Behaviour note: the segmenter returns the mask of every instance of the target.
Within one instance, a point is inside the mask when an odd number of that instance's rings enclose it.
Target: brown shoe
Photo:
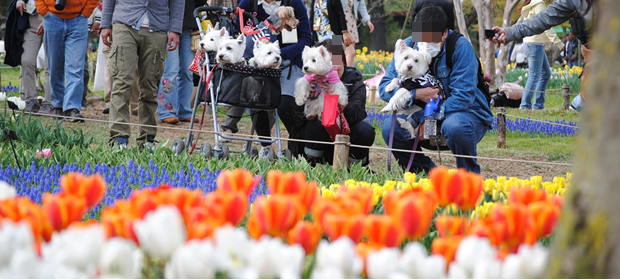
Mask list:
[[[193,118],[189,117],[182,120],[184,122],[191,122],[191,119]],[[200,122],[200,118],[194,118],[194,123],[198,123]]]
[[[173,124],[177,124],[179,121],[180,120],[176,117],[170,117],[166,118],[160,121],[164,122],[162,123]]]

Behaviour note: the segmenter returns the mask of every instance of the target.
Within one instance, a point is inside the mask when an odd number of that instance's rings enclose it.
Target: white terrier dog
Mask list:
[[[214,52],[218,50],[218,45],[222,39],[226,39],[230,37],[228,31],[223,27],[219,30],[219,23],[216,23],[215,27],[209,26],[205,35],[200,42],[200,45],[202,49],[208,52]]]
[[[217,56],[216,56],[218,63],[227,64],[235,64],[244,63],[245,61],[243,54],[245,50],[246,44],[245,40],[245,36],[240,35],[235,39],[230,38],[228,39],[224,39],[219,43],[218,47]]]
[[[307,119],[313,119],[320,115],[323,110],[324,98],[325,94],[339,95],[338,103],[342,109],[348,104],[348,96],[347,91],[343,83],[341,82],[336,69],[331,63],[331,56],[327,49],[322,46],[311,48],[306,46],[303,51],[302,55],[303,63],[303,71],[306,75],[296,81],[294,96],[295,96],[295,101],[298,106],[306,105],[304,113]]]
[[[257,40],[254,46],[253,53],[254,56],[251,60],[249,65],[262,68],[271,68],[278,69],[280,65],[282,60],[280,54],[280,48],[278,42],[271,43],[261,40]]]

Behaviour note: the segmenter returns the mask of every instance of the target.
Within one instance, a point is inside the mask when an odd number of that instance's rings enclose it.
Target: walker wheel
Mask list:
[[[229,148],[227,144],[221,144],[220,146],[221,148],[220,157],[218,158],[223,159],[228,159],[229,153]]]
[[[204,157],[204,159],[208,160],[209,159],[212,157],[212,148],[210,144],[208,143],[203,143],[200,148],[200,155]]]
[[[276,155],[274,150],[272,146],[268,146],[264,148],[268,149],[266,154],[260,153],[258,159],[261,160],[265,160],[265,159],[271,162],[274,161],[277,156]],[[261,150],[262,152],[262,149]]]
[[[180,139],[176,139],[173,143],[171,149],[175,155],[179,155],[184,151],[185,147],[185,145],[184,140],[179,138]]]
[[[282,150],[283,158],[286,159],[288,161],[292,161],[292,152],[288,149],[284,149]]]

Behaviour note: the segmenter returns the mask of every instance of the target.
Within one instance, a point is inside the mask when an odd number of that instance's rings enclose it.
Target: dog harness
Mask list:
[[[311,86],[314,86],[314,91],[310,88],[310,95],[309,99],[314,100],[318,98],[323,91],[327,91],[330,95],[332,93],[329,85],[334,84],[341,81],[340,80],[337,67],[333,67],[329,72],[321,76],[317,76],[316,74],[304,75],[304,78],[311,83]]]

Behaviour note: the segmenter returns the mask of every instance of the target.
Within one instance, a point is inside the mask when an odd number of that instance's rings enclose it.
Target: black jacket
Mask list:
[[[348,30],[346,23],[346,19],[343,7],[340,0],[323,0],[328,2],[328,17],[330,24],[331,29],[335,35],[342,35],[342,30]],[[316,0],[312,0],[310,8],[310,24],[312,28],[314,26],[315,12],[314,14],[315,9],[314,8]],[[313,36],[313,41],[317,43],[318,39],[315,31],[313,30],[312,34]]]
[[[348,99],[349,97],[348,105],[344,109],[345,118],[350,126],[354,125],[365,119],[367,115],[365,106],[366,104],[366,88],[362,80],[362,74],[358,70],[353,67],[347,67],[341,78],[341,80],[346,87],[348,92]]]
[[[21,64],[21,57],[23,53],[24,33],[30,27],[29,24],[28,14],[20,15],[16,8],[16,4],[17,0],[11,2],[9,8],[6,22],[5,45],[6,55],[4,63],[15,68]]]
[[[429,5],[434,5],[442,8],[448,17],[447,28],[453,30],[454,30],[455,24],[454,6],[451,2],[444,0],[417,0],[414,4],[412,11],[411,18],[411,22],[414,22],[416,16],[419,11],[423,8]]]
[[[198,30],[198,29],[195,18],[193,16],[193,12],[196,7],[202,6],[206,4],[206,0],[186,0],[185,3],[184,15],[183,20],[183,25],[182,29],[185,30],[191,29],[192,30]]]

